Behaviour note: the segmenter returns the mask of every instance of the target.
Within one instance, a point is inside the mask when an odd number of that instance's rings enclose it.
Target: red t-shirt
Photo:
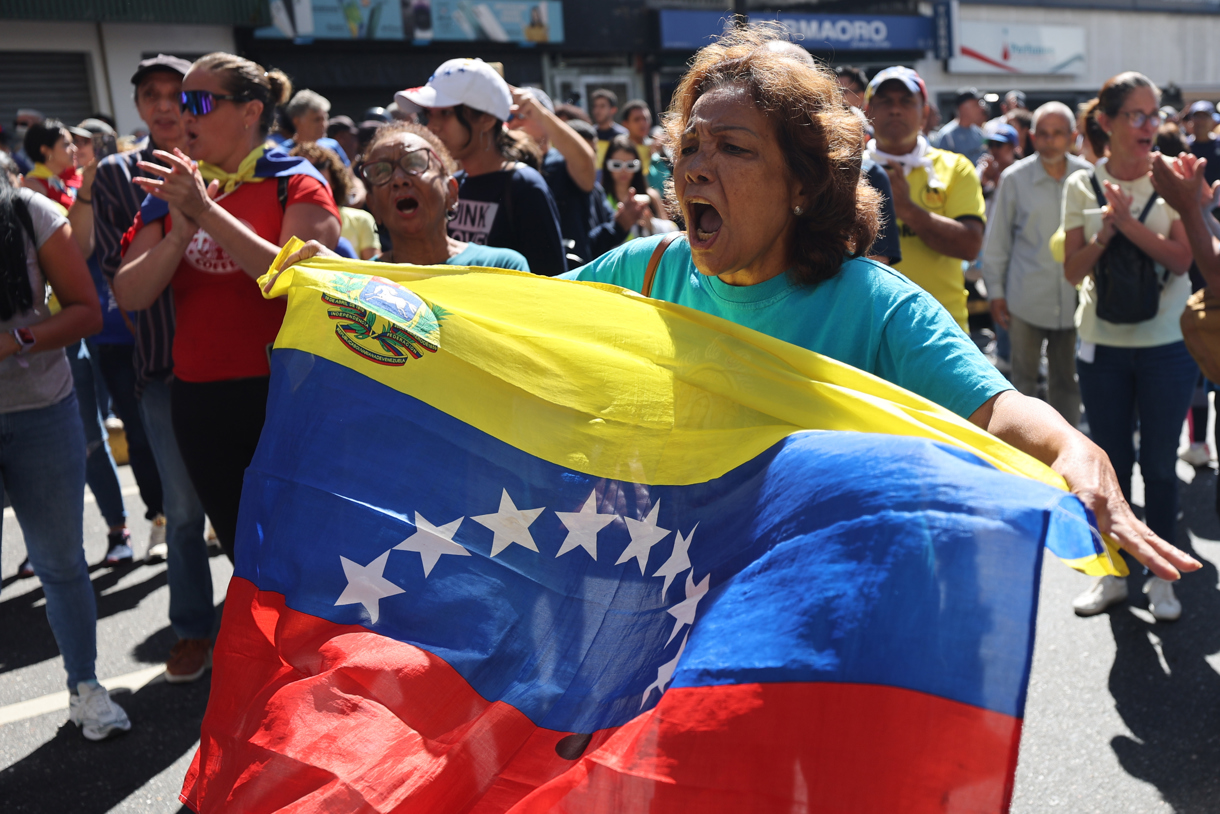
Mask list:
[[[188,382],[209,382],[269,375],[269,351],[280,327],[287,306],[282,299],[264,300],[257,283],[202,229],[192,239],[172,279],[176,327],[173,345],[174,376]],[[279,245],[283,214],[277,196],[278,181],[271,177],[260,183],[243,183],[234,192],[218,200],[219,204],[262,238]],[[323,206],[338,220],[339,213],[330,190],[316,179],[306,175],[289,176],[286,206],[301,203]],[[128,235],[133,236],[143,225],[139,216]],[[166,229],[173,228],[166,217]]]

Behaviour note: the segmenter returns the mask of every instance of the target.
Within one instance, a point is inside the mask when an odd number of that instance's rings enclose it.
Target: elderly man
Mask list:
[[[993,319],[1010,333],[1013,385],[1023,394],[1033,396],[1036,390],[1043,340],[1047,341],[1049,403],[1075,427],[1080,417],[1080,391],[1074,375],[1076,289],[1064,278],[1063,265],[1052,257],[1048,242],[1059,226],[1064,182],[1069,175],[1090,165],[1067,152],[1075,139],[1074,117],[1065,104],[1053,102],[1041,106],[1034,114],[1032,136],[1036,153],[1003,170],[989,219],[983,257],[983,276],[987,287]]]
[[[938,131],[931,140],[934,146],[940,149],[964,154],[972,164],[977,164],[984,151],[984,134],[981,128],[987,120],[987,111],[980,93],[975,87],[959,89],[955,98],[956,117]]]
[[[866,89],[866,112],[874,128],[875,138],[867,143],[867,156],[885,169],[891,184],[894,209],[899,224],[901,260],[894,267],[934,296],[951,314],[963,329],[967,330],[967,299],[961,260],[974,261],[982,246],[985,216],[981,186],[972,161],[961,155],[931,147],[921,133],[928,99],[924,83],[916,72],[906,67],[890,67],[877,74]]]

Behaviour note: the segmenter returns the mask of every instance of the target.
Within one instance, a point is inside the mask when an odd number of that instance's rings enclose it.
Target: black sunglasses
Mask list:
[[[247,97],[216,94],[209,91],[198,90],[194,91],[181,91],[180,106],[182,111],[189,111],[196,116],[203,116],[213,111],[216,106],[215,101],[220,100],[238,102],[246,102],[251,100]]]

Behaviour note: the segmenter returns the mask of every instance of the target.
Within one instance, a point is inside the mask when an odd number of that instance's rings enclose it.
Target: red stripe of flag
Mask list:
[[[184,783],[181,800],[196,811],[287,812],[552,812],[734,812],[787,810],[802,799],[819,811],[1006,811],[1020,732],[1019,719],[922,693],[882,686],[820,683],[751,684],[669,689],[656,707],[620,728],[585,736],[539,728],[511,705],[484,700],[443,660],[419,648],[379,636],[359,626],[343,626],[286,608],[282,595],[259,590],[244,578],[231,581],[200,748]]]

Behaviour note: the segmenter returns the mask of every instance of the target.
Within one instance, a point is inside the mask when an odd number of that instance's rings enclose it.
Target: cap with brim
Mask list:
[[[80,127],[74,126],[66,126],[66,128],[71,135],[86,138],[91,138],[93,134],[90,131]]]
[[[1218,115],[1215,104],[1206,100],[1199,100],[1190,105],[1188,115],[1192,116],[1198,114],[1210,114],[1215,120],[1220,121],[1220,115]]]
[[[189,72],[192,62],[172,55],[159,54],[157,56],[141,61],[131,79],[132,85],[138,85],[149,74],[155,71],[169,71],[184,77]]]
[[[117,136],[115,130],[107,123],[99,119],[90,117],[84,120],[79,123],[78,128],[87,131],[92,135],[104,135]]]
[[[914,95],[920,96],[926,101],[928,97],[922,78],[913,70],[904,66],[894,66],[882,70],[870,81],[865,93],[865,103],[867,104],[874,94],[888,81],[898,81]]]
[[[416,112],[426,108],[446,108],[461,105],[490,114],[502,121],[507,121],[511,111],[512,101],[511,92],[506,82],[491,66],[479,59],[462,59],[448,60],[440,66],[424,86],[403,90],[395,94],[395,101],[400,109],[409,112]]]
[[[326,131],[328,135],[332,135],[337,132],[347,132],[353,134],[358,133],[358,128],[350,117],[343,115],[339,115],[329,119],[327,124]]]
[[[1016,129],[1012,125],[1005,123],[989,123],[984,130],[985,140],[989,142],[1005,143],[1015,147],[1019,145],[1019,135]]]
[[[1026,94],[1024,92],[1017,90],[1009,91],[1005,96],[1006,101],[1010,100],[1015,102],[1019,105],[1023,107],[1027,104]]]

